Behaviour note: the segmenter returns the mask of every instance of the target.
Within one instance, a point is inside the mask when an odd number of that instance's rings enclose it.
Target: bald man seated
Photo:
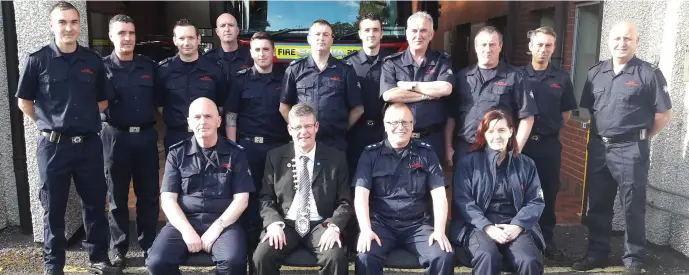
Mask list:
[[[190,105],[188,121],[189,127],[194,131],[194,136],[170,147],[166,162],[161,191],[161,207],[168,221],[159,233],[148,253],[146,264],[149,273],[153,275],[167,275],[180,274],[179,265],[184,263],[191,254],[204,251],[211,254],[216,266],[216,274],[230,274],[234,275],[246,273],[246,240],[245,233],[237,222],[248,203],[249,193],[255,190],[245,154],[240,146],[233,142],[218,136],[218,129],[221,120],[216,105],[207,98],[198,98]]]

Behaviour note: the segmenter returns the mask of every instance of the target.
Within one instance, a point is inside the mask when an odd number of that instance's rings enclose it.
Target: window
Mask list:
[[[588,70],[593,65],[598,62],[599,58],[601,31],[601,7],[599,2],[577,4],[576,11],[574,37],[574,47],[572,61],[572,69],[571,71],[575,96],[579,102],[587,76]],[[586,120],[590,119],[590,115],[587,109],[581,108],[573,111],[573,116]]]

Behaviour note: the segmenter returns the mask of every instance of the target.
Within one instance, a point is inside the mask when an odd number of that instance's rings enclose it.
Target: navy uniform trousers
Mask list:
[[[186,244],[183,239],[180,231],[168,223],[162,228],[148,253],[149,255],[145,262],[150,275],[177,275],[182,273],[179,270],[179,265],[185,263],[190,254]],[[235,223],[230,225],[222,232],[213,245],[211,251],[212,258],[216,265],[216,274],[221,275],[242,275],[246,273],[246,238],[243,230],[239,224]],[[211,223],[206,224],[194,219],[189,218],[189,222],[200,236],[213,224]]]
[[[625,251],[622,257],[625,267],[642,267],[646,252],[645,219],[646,189],[649,165],[649,140],[636,141],[612,144],[605,144],[599,137],[591,136],[588,144],[587,185],[588,207],[583,223],[589,228],[589,236],[588,255],[597,259],[607,259],[610,249],[614,200],[619,186],[619,195],[625,218]]]
[[[508,270],[512,270],[521,275],[539,275],[544,273],[543,260],[541,251],[537,246],[532,235],[527,232],[522,232],[517,238],[510,242],[502,245],[497,243],[492,239],[482,230],[473,228],[471,232],[467,232],[464,243],[464,247],[466,254],[470,260],[470,265],[472,268],[472,274],[481,275],[499,275],[505,264]]]
[[[358,253],[355,264],[356,275],[366,275],[383,274],[383,265],[388,254],[393,250],[399,247],[402,247],[419,258],[419,262],[426,270],[425,274],[442,275],[448,275],[453,274],[454,266],[453,262],[454,254],[441,249],[437,242],[434,242],[432,246],[428,246],[428,238],[434,231],[427,218],[419,220],[405,221],[385,219],[374,214],[371,218],[372,231],[380,238],[382,246],[379,246],[375,240],[371,242],[370,252]]]
[[[286,144],[284,142],[266,143],[255,143],[247,139],[240,138],[238,144],[244,148],[256,190],[255,192],[250,193],[249,202],[247,208],[243,213],[240,219],[247,236],[247,250],[250,256],[258,245],[259,239],[262,229],[262,220],[260,216],[260,202],[258,196],[261,190],[266,158],[268,151]]]
[[[82,212],[86,238],[81,245],[88,253],[90,262],[99,262],[108,261],[108,224],[105,215],[105,202],[107,187],[105,181],[103,170],[104,165],[102,143],[97,134],[93,133],[83,138],[80,143],[73,143],[73,139],[67,136],[62,136],[57,144],[50,142],[48,137],[41,136],[37,137],[37,160],[41,184],[39,196],[44,212],[44,257],[46,269],[56,269],[61,270],[65,264],[65,251],[67,242],[65,236],[65,215],[70,187],[73,178],[76,190],[82,201],[83,208]]]
[[[556,225],[556,200],[560,187],[560,180],[561,158],[562,146],[559,139],[559,135],[551,136],[539,136],[538,140],[531,138],[527,141],[523,149],[522,153],[528,156],[535,162],[540,181],[545,203],[545,207],[540,217],[539,222],[546,244],[551,242],[553,238],[553,231]]]
[[[119,253],[126,254],[129,248],[129,219],[128,200],[130,181],[132,181],[136,198],[136,220],[139,245],[145,251],[149,248],[155,239],[159,212],[159,165],[157,141],[158,135],[154,128],[143,129],[138,133],[131,133],[117,129],[107,124],[101,131],[101,137],[106,168],[105,172],[108,185],[108,192],[110,197],[109,206],[109,219],[111,239],[114,247]]]

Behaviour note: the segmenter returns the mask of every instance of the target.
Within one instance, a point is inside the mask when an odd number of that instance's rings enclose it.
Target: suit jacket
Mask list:
[[[326,219],[323,223],[333,223],[343,230],[351,217],[353,212],[351,191],[349,181],[349,174],[345,154],[331,147],[318,143],[316,148],[312,180],[312,190],[319,215]],[[294,144],[290,143],[269,151],[267,155],[262,186],[260,194],[261,210],[260,214],[263,221],[264,228],[275,222],[283,221],[291,206],[296,193],[292,163],[295,156]]]

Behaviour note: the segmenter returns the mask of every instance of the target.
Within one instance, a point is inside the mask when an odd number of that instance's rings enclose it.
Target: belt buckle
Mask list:
[[[140,131],[140,127],[129,127],[129,132],[132,133],[139,133]]]
[[[366,122],[368,126],[373,126],[375,125],[375,121],[373,120],[367,120]]]
[[[531,138],[532,140],[537,141],[541,138],[537,135],[532,135]]]
[[[606,137],[602,137],[602,141],[606,143],[608,143],[610,139]]]
[[[83,137],[81,136],[75,136],[71,138],[71,142],[74,144],[79,144],[83,142]]]
[[[416,139],[420,138],[421,134],[419,133],[412,133],[411,137],[414,138],[418,138]]]
[[[256,143],[260,144],[264,143],[264,138],[262,137],[254,137],[254,140],[253,138],[254,143]]]

